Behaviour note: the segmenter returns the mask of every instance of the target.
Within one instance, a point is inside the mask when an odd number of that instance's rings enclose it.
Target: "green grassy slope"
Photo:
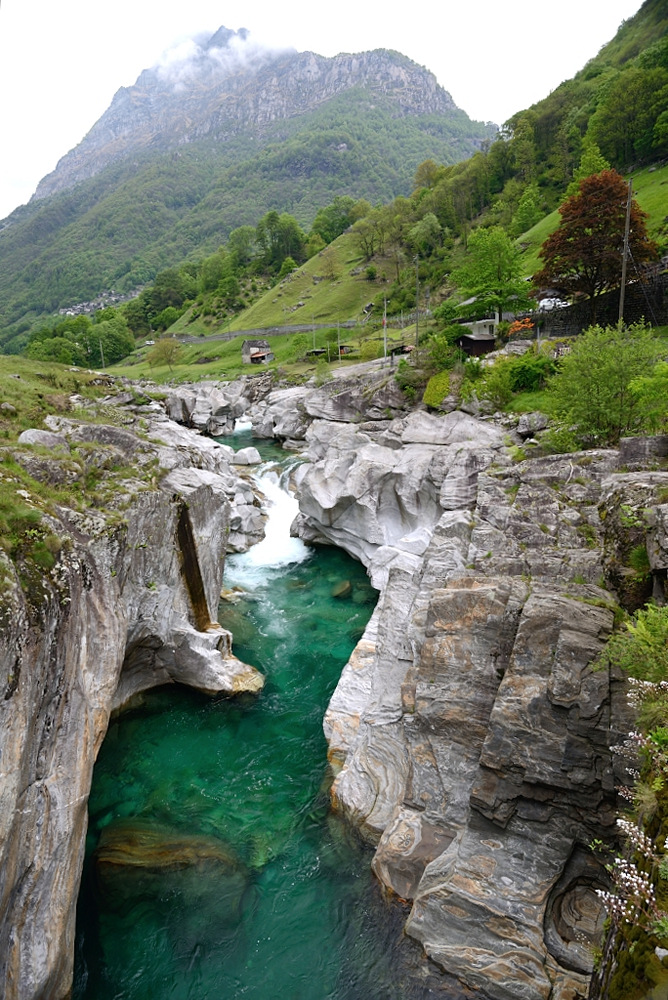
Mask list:
[[[278,284],[268,290],[250,307],[237,315],[231,323],[227,321],[220,325],[200,318],[193,320],[189,311],[170,328],[170,332],[178,334],[203,335],[225,331],[245,330],[278,326],[360,321],[364,319],[363,307],[377,296],[387,284],[382,279],[382,270],[378,268],[381,277],[369,282],[365,274],[365,263],[351,234],[347,233],[338,238],[330,246],[298,268]]]

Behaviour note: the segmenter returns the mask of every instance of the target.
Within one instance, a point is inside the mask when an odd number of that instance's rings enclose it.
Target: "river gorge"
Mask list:
[[[83,516],[61,510],[58,530],[71,536],[55,572],[26,595],[17,582],[5,597],[2,798],[2,973],[8,1000],[66,997],[76,961],[75,997],[258,996],[278,990],[303,998],[469,997],[497,1000],[574,1000],[585,995],[604,916],[595,889],[606,886],[606,873],[587,847],[594,838],[613,842],[620,770],[608,748],[629,729],[624,680],[591,666],[612,629],[617,600],[631,606],[642,588],[664,594],[668,558],[666,484],[656,442],[628,441],[618,450],[517,458],[517,445],[532,438],[536,421],[411,408],[386,370],[372,370],[325,384],[274,389],[264,378],[176,388],[163,403],[138,408],[128,397],[124,429],[54,416],[46,422],[63,455],[83,439],[92,451],[120,453],[152,476],[127,481],[124,498]],[[290,475],[299,500],[289,569],[264,566],[259,543],[266,528],[248,449],[232,452],[226,436],[249,413],[255,440],[275,440],[301,459]],[[142,827],[129,838],[170,854],[170,864],[140,877],[107,878],[127,849],[114,836],[138,818]],[[641,537],[651,565],[647,580],[637,581],[624,568]],[[18,457],[35,470],[36,460],[26,439]],[[74,919],[82,867],[85,871],[76,939]],[[198,868],[209,873],[203,885],[190,876]],[[84,862],[89,793],[88,859]]]
[[[141,710],[124,714],[112,723],[96,765],[89,808],[91,853],[79,906],[80,965],[75,978],[75,998],[248,996],[260,999],[276,994],[306,998],[405,995],[389,975],[393,964],[383,957],[388,937],[388,910],[371,880],[369,852],[329,812],[322,716],[342,669],[369,619],[376,597],[361,566],[336,549],[314,550],[288,534],[298,506],[281,488],[273,468],[262,465],[255,480],[270,504],[264,540],[247,552],[227,559],[219,620],[235,635],[235,653],[260,668],[267,679],[261,696],[232,701],[161,689],[149,695]],[[222,864],[219,874],[204,862],[174,871],[149,872],[156,854],[147,855],[141,890],[127,868],[96,881],[95,860],[104,861],[104,846],[95,852],[106,830],[134,831],[127,818],[179,833],[185,844],[205,835],[223,842],[234,858],[232,870]],[[265,444],[263,458],[286,461],[286,453]],[[236,436],[230,442],[250,445]]]

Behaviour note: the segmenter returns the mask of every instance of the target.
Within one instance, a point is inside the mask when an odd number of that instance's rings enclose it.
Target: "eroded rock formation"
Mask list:
[[[374,871],[388,891],[412,904],[405,931],[421,945],[429,961],[461,984],[461,993],[501,1000],[574,1000],[585,995],[602,913],[595,890],[605,884],[605,873],[587,847],[591,839],[613,840],[617,776],[608,747],[629,729],[622,679],[591,666],[613,626],[617,597],[631,607],[651,594],[665,600],[668,563],[668,472],[648,471],[662,451],[625,441],[621,453],[612,450],[512,461],[506,444],[513,429],[456,411],[443,415],[408,411],[389,373],[382,371],[365,380],[337,379],[318,389],[302,387],[249,396],[245,385],[183,388],[166,403],[171,415],[206,432],[230,427],[249,405],[258,436],[276,437],[309,458],[296,474],[302,511],[293,529],[308,541],[337,544],[362,560],[381,596],[332,698],[324,721],[334,779],[332,802],[375,846]],[[74,915],[93,762],[112,709],[151,684],[177,679],[210,691],[257,687],[260,678],[233,659],[229,635],[214,623],[225,548],[244,548],[263,533],[249,481],[230,466],[230,450],[151,412],[140,436],[125,430],[52,418],[49,439],[30,436],[12,451],[33,476],[68,483],[80,468],[103,470],[114,462],[136,469],[104,504],[79,512],[58,507],[48,526],[64,542],[52,571],[17,581],[15,567],[3,558],[0,831],[2,842],[0,952],[5,995],[12,1000],[65,996],[71,975]],[[631,555],[646,545],[647,572],[637,573]]]
[[[269,395],[257,420],[260,430],[284,428],[290,438],[312,417],[303,435],[310,464],[302,467],[299,483],[301,513],[294,530],[308,541],[338,544],[364,562],[380,596],[374,616],[343,673],[324,720],[334,772],[333,803],[376,847],[373,869],[388,890],[413,904],[406,928],[432,962],[480,995],[499,1000],[571,1000],[585,995],[604,915],[595,890],[605,885],[607,875],[587,847],[594,837],[614,842],[618,775],[609,748],[630,728],[622,680],[592,666],[612,628],[621,579],[627,595],[639,587],[665,599],[666,554],[662,495],[668,472],[622,472],[619,452],[611,450],[512,462],[507,445],[509,428],[455,411],[445,415],[402,414],[399,407],[373,413],[374,383],[359,386],[357,410],[335,382],[283,410],[281,397]],[[641,579],[626,559],[641,537],[650,554],[651,572]]]
[[[55,555],[51,569],[1,555],[0,714],[0,992],[6,1000],[58,1000],[68,994],[72,976],[75,910],[83,859],[88,797],[95,757],[106,732],[110,712],[146,688],[163,683],[186,683],[210,694],[260,690],[263,676],[233,656],[231,635],[216,622],[226,546],[244,547],[263,536],[262,519],[249,483],[230,467],[231,450],[173,424],[158,413],[147,414],[131,429],[51,417],[51,436],[28,434],[11,449],[12,456],[37,479],[86,487],[93,472],[96,484],[90,507],[56,505],[39,526]]]

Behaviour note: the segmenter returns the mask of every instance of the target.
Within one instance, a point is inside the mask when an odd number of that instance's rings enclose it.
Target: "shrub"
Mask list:
[[[382,352],[382,348],[380,342],[375,340],[365,340],[360,347],[360,358],[364,361],[374,360],[381,356]]]
[[[407,399],[412,402],[416,399],[423,388],[426,380],[422,370],[409,363],[405,359],[401,359],[398,364],[395,376],[395,380],[402,390]]]
[[[648,605],[636,613],[634,621],[628,622],[625,629],[613,635],[609,641],[599,661],[604,665],[618,666],[635,678],[656,682],[668,680],[668,607],[660,607]]]
[[[517,337],[528,336],[532,334],[534,329],[533,320],[528,317],[526,317],[520,320],[517,320],[511,323],[508,328],[508,337],[516,336]]]
[[[634,324],[627,329],[620,325],[613,327],[592,327],[574,341],[571,352],[562,358],[559,369],[549,382],[549,388],[554,400],[555,411],[565,424],[572,426],[580,440],[593,441],[600,445],[616,445],[621,436],[640,432],[647,423],[646,408],[641,405],[638,394],[633,392],[632,383],[652,374],[660,349],[660,344],[644,324]]]
[[[552,359],[543,355],[536,355],[530,351],[523,355],[512,359],[510,363],[510,379],[513,392],[533,392],[541,390],[545,387],[548,377],[555,373],[555,364]]]
[[[426,346],[427,354],[432,365],[439,371],[452,369],[456,363],[462,359],[463,352],[455,346],[455,340],[451,327],[446,329],[431,337]],[[461,336],[461,329],[456,327],[456,337]]]
[[[432,376],[427,384],[423,397],[423,402],[427,405],[435,408],[439,406],[443,400],[448,394],[450,386],[450,374],[448,370],[443,370]]]
[[[497,409],[504,409],[510,402],[513,396],[512,375],[512,360],[499,359],[492,366],[484,368],[476,388],[476,392],[479,399],[489,401]]]

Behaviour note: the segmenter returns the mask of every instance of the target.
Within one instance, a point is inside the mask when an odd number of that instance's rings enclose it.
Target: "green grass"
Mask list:
[[[533,392],[524,392],[516,394],[507,408],[508,412],[519,413],[527,413],[537,411],[550,415],[552,414],[554,407],[552,394],[547,390],[540,390]]]
[[[633,187],[636,199],[640,207],[649,214],[648,227],[649,234],[653,239],[657,239],[661,228],[665,222],[668,209],[668,164],[654,169],[648,167],[633,175]]]
[[[367,281],[364,275],[363,261],[351,235],[344,234],[322,252],[317,254],[276,286],[270,289],[253,305],[235,318],[231,325],[232,330],[259,328],[274,326],[364,319],[362,309],[377,293],[381,283]],[[362,268],[359,274],[350,273]]]
[[[450,371],[441,371],[432,376],[427,384],[423,397],[423,402],[427,405],[435,408],[439,406],[450,390]]]
[[[543,243],[558,227],[560,220],[559,211],[555,210],[545,217],[528,231],[518,238],[517,243],[524,249],[520,259],[524,276],[529,278],[543,265],[538,255]]]
[[[357,252],[354,239],[350,234],[344,234],[321,253],[312,258],[281,282],[268,290],[250,307],[230,321],[217,322],[212,317],[192,319],[192,310],[186,313],[170,328],[169,333],[197,337],[196,342],[183,344],[177,365],[150,366],[147,360],[148,349],[144,344],[121,363],[111,368],[114,372],[134,379],[149,378],[159,382],[175,382],[206,379],[234,379],[243,374],[257,373],[258,367],[241,364],[241,348],[245,335],[225,341],[211,339],[214,334],[239,330],[270,329],[274,327],[331,323],[331,327],[306,332],[310,348],[326,348],[329,334],[333,341],[332,358],[336,352],[336,323],[364,319],[363,309],[385,286],[382,264],[378,266],[379,278],[370,283],[365,276],[365,262]],[[279,334],[268,337],[275,359],[266,367],[270,370],[281,368],[297,378],[307,378],[315,374],[315,360],[296,361],[294,338],[298,334]],[[382,330],[368,324],[340,330],[340,343],[352,346],[355,354],[339,363],[345,366],[360,360],[359,351],[366,340],[376,339],[382,356]],[[388,347],[414,341],[414,326],[403,329],[387,329]]]
[[[290,377],[305,380],[316,374],[316,361],[310,359],[296,360],[294,340],[297,334],[272,335],[267,338],[276,359],[265,366],[242,364],[241,349],[245,336],[241,335],[228,341],[224,341],[202,338],[191,344],[183,344],[178,361],[171,367],[150,365],[146,359],[148,348],[140,348],[121,363],[108,369],[114,374],[135,379],[147,378],[159,382],[199,381],[203,379],[232,380],[242,375],[251,375],[279,369]],[[381,331],[370,328],[359,328],[355,330],[341,330],[341,342],[354,347],[354,353],[331,364],[331,368],[347,367],[360,361],[359,346],[370,340],[377,340],[380,355],[382,355]],[[307,333],[309,348],[327,348],[327,335],[337,328],[333,326]],[[403,330],[388,330],[388,346],[403,343]],[[336,341],[334,340],[332,358],[336,356]],[[211,359],[199,364],[201,358]]]
[[[50,570],[60,549],[70,544],[67,537],[59,538],[42,518],[45,513],[58,517],[58,506],[82,510],[97,505],[107,513],[126,495],[121,483],[128,479],[143,479],[148,487],[156,468],[149,463],[141,469],[119,465],[114,452],[100,445],[82,444],[61,450],[33,445],[19,445],[17,439],[26,428],[43,428],[46,414],[60,413],[97,422],[120,422],[121,410],[105,403],[101,411],[77,409],[71,398],[75,394],[91,401],[109,395],[110,387],[105,379],[101,385],[92,384],[99,378],[95,373],[71,371],[64,366],[33,361],[17,356],[0,356],[0,403],[9,403],[13,410],[0,410],[0,550],[20,565],[19,575],[26,591],[39,596],[42,572]],[[55,461],[67,475],[62,482],[47,482],[33,478],[18,459],[24,450],[45,464]],[[86,455],[92,450],[96,451],[96,463],[91,466]]]
[[[50,413],[66,412],[71,409],[70,396],[77,394],[90,399],[106,395],[109,386],[96,386],[92,384],[97,377],[95,373],[71,371],[59,364],[34,361],[18,356],[0,356],[0,403],[8,403],[16,410],[15,414],[0,409],[0,445],[14,441],[24,429],[43,426],[43,417]]]
[[[383,289],[382,268],[378,268],[380,277],[371,283],[365,277],[365,263],[351,234],[344,234],[318,254],[299,267],[280,282],[269,288],[250,306],[231,319],[217,320],[213,317],[199,316],[193,319],[193,310],[189,310],[171,327],[169,332],[199,336],[222,332],[299,325],[360,321],[364,319],[363,307]],[[342,343],[347,334],[342,332]]]

